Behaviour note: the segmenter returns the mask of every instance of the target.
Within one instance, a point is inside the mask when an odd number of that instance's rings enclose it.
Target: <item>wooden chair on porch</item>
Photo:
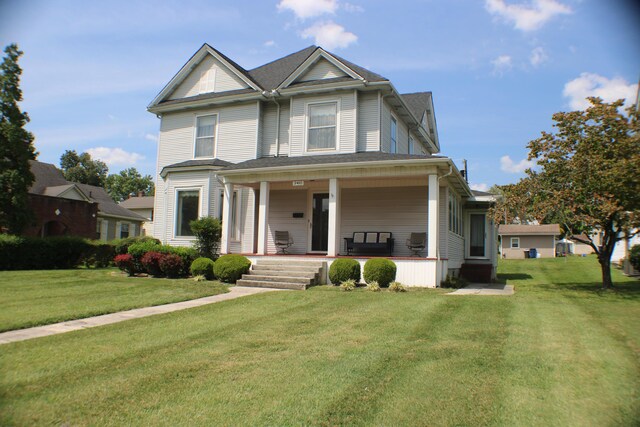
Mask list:
[[[408,249],[412,251],[412,256],[420,256],[420,252],[424,250],[426,246],[427,233],[411,233],[410,238],[406,240],[406,244]]]
[[[275,231],[275,239],[274,243],[278,250],[280,250],[282,254],[286,254],[288,248],[292,246],[294,243],[293,239],[290,235],[288,231]]]

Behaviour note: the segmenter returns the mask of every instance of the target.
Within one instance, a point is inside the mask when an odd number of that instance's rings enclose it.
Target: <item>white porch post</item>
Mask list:
[[[328,235],[328,249],[327,256],[337,256],[340,250],[340,220],[339,216],[340,208],[340,184],[337,178],[331,178],[329,181],[329,212]]]
[[[428,250],[427,255],[430,258],[436,258],[438,255],[439,220],[438,216],[439,210],[438,206],[439,202],[439,183],[437,174],[432,174],[428,176],[428,221],[427,230],[428,234],[427,245]]]
[[[267,255],[268,223],[269,199],[270,186],[269,182],[264,181],[260,183],[259,213],[258,218],[258,231],[257,254]]]
[[[223,206],[222,217],[222,232],[220,250],[220,254],[229,254],[229,244],[231,233],[231,214],[233,194],[233,184],[225,181],[224,186]]]

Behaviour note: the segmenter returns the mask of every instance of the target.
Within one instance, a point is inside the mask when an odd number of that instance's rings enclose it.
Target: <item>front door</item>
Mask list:
[[[470,224],[469,253],[470,257],[485,257],[486,223],[486,218],[485,214],[470,214]]]
[[[328,241],[329,197],[329,193],[314,193],[312,196],[312,209],[311,252],[326,252],[328,248]]]

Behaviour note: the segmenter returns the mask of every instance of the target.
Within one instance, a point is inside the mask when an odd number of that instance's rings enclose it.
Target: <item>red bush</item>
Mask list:
[[[162,276],[162,271],[160,267],[160,260],[165,256],[158,252],[153,251],[149,251],[141,257],[141,263],[147,273],[154,276]]]
[[[120,270],[125,271],[131,276],[134,274],[135,270],[134,265],[134,261],[132,256],[128,254],[117,255],[114,259],[115,264]]]
[[[183,262],[181,257],[177,255],[173,254],[164,254],[159,260],[159,266],[161,270],[167,277],[171,278],[175,278],[180,276],[183,271]]]

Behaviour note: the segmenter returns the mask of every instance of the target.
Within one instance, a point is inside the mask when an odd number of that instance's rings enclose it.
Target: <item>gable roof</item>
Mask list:
[[[270,89],[275,89],[305,61],[306,61],[318,47],[313,45],[306,48],[270,62],[261,66],[254,68],[248,72],[265,90]]]
[[[516,224],[500,224],[498,228],[498,234],[501,235],[561,235],[559,224],[528,225]]]
[[[119,205],[127,209],[152,209],[154,206],[154,196],[135,196],[127,199],[119,203]]]
[[[113,200],[103,188],[86,184],[76,183],[76,184],[88,197],[91,201],[98,204],[98,208],[99,214],[103,214],[108,216],[112,216],[134,220],[146,220],[145,218],[115,203]]]
[[[69,182],[64,177],[63,173],[55,165],[34,160],[30,160],[29,163],[31,172],[34,174],[35,179],[28,191],[28,193],[45,195],[45,191],[47,187],[52,187],[69,185]]]

